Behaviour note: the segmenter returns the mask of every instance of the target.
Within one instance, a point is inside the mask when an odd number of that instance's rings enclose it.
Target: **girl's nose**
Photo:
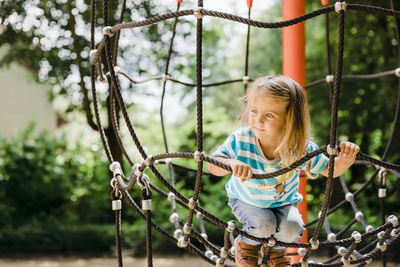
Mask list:
[[[259,115],[258,114],[256,119],[257,123],[259,123],[261,126],[263,123],[263,116]]]

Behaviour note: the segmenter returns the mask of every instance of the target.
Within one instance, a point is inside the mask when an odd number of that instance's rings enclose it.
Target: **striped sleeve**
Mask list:
[[[311,168],[310,170],[312,174],[318,174],[324,170],[328,163],[329,159],[328,157],[327,157],[322,153],[310,159],[311,163]],[[308,143],[308,153],[310,153],[314,151],[319,149],[319,148],[316,144],[309,140]],[[304,170],[306,168],[306,164],[308,163],[306,163],[301,166]]]
[[[237,149],[236,138],[234,134],[231,134],[219,148],[213,153],[213,157],[219,157],[235,159],[237,156]]]

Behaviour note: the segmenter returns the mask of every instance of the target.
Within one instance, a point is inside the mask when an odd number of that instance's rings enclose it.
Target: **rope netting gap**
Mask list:
[[[357,160],[374,165],[378,168],[362,187],[353,193],[349,191],[342,176],[340,181],[345,194],[345,200],[329,210],[334,164],[337,135],[338,113],[340,88],[342,80],[373,79],[393,75],[400,77],[400,68],[370,75],[342,75],[344,34],[344,15],[346,10],[353,10],[394,17],[395,22],[400,16],[400,12],[391,9],[338,2],[334,5],[322,8],[290,20],[278,22],[262,22],[251,19],[251,6],[249,6],[248,18],[241,17],[221,12],[203,9],[203,1],[199,0],[197,9],[179,11],[181,1],[178,1],[176,12],[165,14],[138,22],[122,23],[125,9],[125,0],[122,5],[119,23],[113,26],[108,26],[108,0],[103,1],[103,37],[95,50],[94,38],[96,1],[92,0],[91,25],[91,51],[90,55],[92,96],[98,129],[103,143],[113,176],[111,180],[112,192],[112,208],[115,212],[117,253],[119,266],[123,266],[121,248],[121,199],[125,198],[139,216],[146,220],[146,246],[148,265],[152,267],[152,255],[151,232],[152,227],[178,245],[208,262],[220,266],[226,265],[224,260],[229,259],[233,261],[233,246],[229,247],[233,240],[233,232],[265,244],[299,248],[298,254],[304,255],[301,262],[294,265],[329,266],[340,266],[346,264],[366,264],[379,254],[384,254],[387,248],[399,239],[400,229],[398,223],[399,217],[390,215],[386,224],[384,218],[381,226],[375,229],[367,224],[353,198],[363,191],[379,174],[381,184],[379,196],[383,200],[386,185],[382,182],[385,178],[388,170],[399,173],[400,165],[385,162],[398,121],[400,101],[400,80],[398,97],[391,136],[380,161],[360,152],[357,156]],[[248,77],[248,63],[250,32],[250,26],[264,28],[278,28],[290,26],[323,14],[326,19],[327,41],[329,37],[328,26],[328,14],[334,11],[338,12],[338,50],[335,76],[331,74],[330,60],[328,55],[328,75],[323,79],[315,81],[305,87],[311,87],[325,82],[329,83],[332,104],[331,119],[330,142],[328,147],[324,147],[305,156],[290,166],[275,172],[253,176],[254,179],[266,179],[281,175],[299,166],[303,163],[321,153],[329,152],[329,171],[322,208],[317,220],[310,222],[307,226],[318,223],[309,243],[286,243],[278,241],[273,238],[258,238],[250,235],[236,227],[234,221],[226,222],[197,205],[202,182],[203,170],[203,162],[212,163],[231,172],[230,167],[212,158],[208,157],[203,153],[202,88],[237,82],[243,82],[245,90],[252,79]],[[248,25],[244,78],[207,84],[203,84],[202,73],[202,16],[211,16]],[[151,25],[171,18],[175,19],[172,28],[172,33],[164,74],[160,76],[139,81],[132,78],[118,67],[116,59],[120,30]],[[147,155],[137,136],[122,97],[120,84],[118,78],[119,73],[135,84],[156,80],[162,80],[162,92],[160,113],[164,145],[166,153],[153,156]],[[167,80],[196,88],[197,126],[197,151],[193,153],[189,152],[169,152],[163,116],[163,107]],[[171,78],[168,73],[178,17],[194,15],[196,19],[196,83],[190,83]],[[110,93],[113,128],[121,150],[132,166],[132,171],[126,178],[119,163],[114,161],[100,120],[96,90],[95,66],[97,66],[99,81],[108,81]],[[193,196],[189,199],[176,189],[173,169],[172,158],[184,158],[195,159],[198,163]],[[152,190],[171,201],[172,214],[169,220],[176,226],[173,236],[151,220],[151,208]],[[337,234],[332,233],[326,216],[343,206],[346,202],[350,202],[356,217]],[[135,165],[124,148],[119,131],[118,118],[119,109],[135,145],[144,161]],[[309,259],[311,252],[320,247],[336,247],[339,254],[323,263],[315,263]],[[214,245],[207,238],[203,220],[223,230],[224,234],[223,246]],[[338,236],[344,234],[355,222],[360,222],[365,228],[365,233],[354,232],[351,237],[337,240]],[[136,183],[140,187],[143,212],[128,192]],[[150,182],[144,171],[147,167],[168,190],[168,194]],[[164,158],[169,171],[170,182],[157,170],[156,164]],[[179,218],[176,207],[176,203],[188,210],[187,220],[184,224]],[[108,71],[105,79],[101,68],[100,57],[104,53]],[[376,235],[376,239],[357,251],[357,246],[361,241]],[[196,239],[206,247],[204,252],[190,243],[190,236]],[[319,242],[318,238],[324,225],[328,235],[326,241]],[[192,229],[195,212],[201,233]],[[110,38],[115,34],[114,51],[111,51]],[[396,38],[399,52],[399,35],[396,23]],[[326,50],[330,50],[328,41]]]

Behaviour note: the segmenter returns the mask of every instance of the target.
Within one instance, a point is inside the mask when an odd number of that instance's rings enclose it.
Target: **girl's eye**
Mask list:
[[[255,109],[251,109],[251,113],[256,113],[256,110]]]
[[[267,117],[269,118],[273,118],[273,115],[271,113],[267,113],[266,116]]]

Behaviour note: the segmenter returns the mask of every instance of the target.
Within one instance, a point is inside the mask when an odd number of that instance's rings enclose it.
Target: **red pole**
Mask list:
[[[282,28],[282,44],[283,54],[282,58],[283,62],[283,75],[287,76],[298,82],[303,87],[306,83],[305,54],[305,23],[304,22],[291,26]],[[305,0],[282,0],[282,16],[283,20],[288,20],[303,15],[305,12]],[[307,209],[306,192],[307,180],[303,171],[300,174],[300,180],[299,191],[304,197],[302,202],[297,205],[305,223],[307,222]],[[291,264],[299,262],[301,256],[292,256]],[[303,243],[308,241],[307,234],[307,230],[299,242]],[[288,252],[297,252],[296,248],[289,248]]]

